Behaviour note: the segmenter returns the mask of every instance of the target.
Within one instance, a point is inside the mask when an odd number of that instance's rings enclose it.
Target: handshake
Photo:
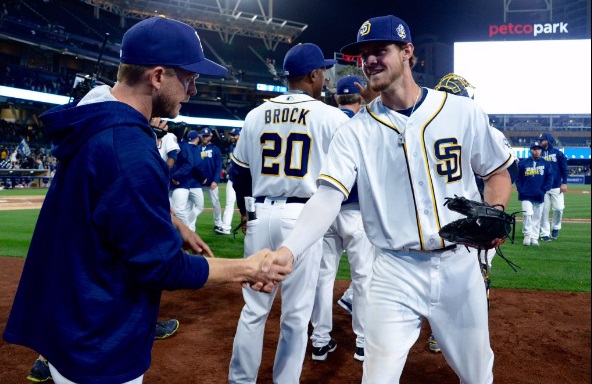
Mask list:
[[[268,249],[263,249],[244,259],[245,265],[245,274],[241,281],[243,288],[250,286],[251,289],[268,293],[271,293],[277,284],[285,279],[288,274],[292,272],[293,258],[292,253],[286,248],[283,247],[276,251],[272,251]]]

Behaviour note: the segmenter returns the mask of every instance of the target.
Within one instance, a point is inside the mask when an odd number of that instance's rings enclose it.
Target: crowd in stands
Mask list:
[[[22,89],[54,94],[67,95],[70,93],[74,79],[73,75],[67,76],[51,73],[41,75],[37,72],[28,68],[6,65],[0,69],[0,85]]]
[[[49,141],[37,125],[24,125],[4,120],[0,120],[0,169],[12,169],[17,170],[21,169],[40,170],[46,169],[51,170],[56,166],[56,159],[51,154]],[[31,153],[27,156],[19,149],[19,145],[24,139],[28,148]]]

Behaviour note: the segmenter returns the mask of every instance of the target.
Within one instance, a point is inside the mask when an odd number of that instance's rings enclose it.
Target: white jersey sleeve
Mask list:
[[[177,141],[177,137],[172,133],[167,133],[161,140],[160,146],[158,148],[160,154],[163,160],[167,161],[168,157],[168,153],[175,150],[180,152],[180,148]]]
[[[233,160],[237,165],[251,169],[253,197],[269,196],[280,197],[278,196],[309,198],[316,190],[316,180],[329,148],[330,142],[336,129],[343,123],[348,121],[348,117],[338,109],[304,94],[285,94],[272,99],[251,111],[247,116],[239,140],[232,156]]]

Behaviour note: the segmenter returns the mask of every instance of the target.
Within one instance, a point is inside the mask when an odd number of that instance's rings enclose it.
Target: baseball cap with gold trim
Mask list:
[[[398,42],[407,44],[412,43],[410,31],[408,25],[402,20],[392,15],[378,17],[372,18],[364,22],[357,33],[357,41],[341,48],[341,53],[348,55],[358,55],[361,45],[368,42]]]
[[[201,42],[196,30],[189,25],[179,21],[162,17],[154,17],[141,21],[133,26],[124,34],[121,46],[120,59],[121,63],[149,66],[158,66],[177,67],[193,73],[214,76],[223,76],[228,72],[227,68],[205,58]]]

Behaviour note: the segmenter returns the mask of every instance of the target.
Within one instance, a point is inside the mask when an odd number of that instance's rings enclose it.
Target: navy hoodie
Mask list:
[[[222,158],[220,150],[216,146],[209,142],[207,145],[198,145],[198,150],[201,161],[200,170],[205,180],[204,187],[209,187],[213,181],[219,184],[222,167]]]
[[[543,140],[544,139],[548,140],[548,148],[542,150],[542,156],[546,161],[550,162],[554,179],[552,188],[560,188],[562,184],[567,184],[568,170],[567,159],[564,153],[558,149],[554,148],[555,141],[552,135],[548,133],[544,133],[540,135],[539,139]]]
[[[518,199],[520,201],[529,201],[537,203],[541,203],[544,202],[544,197],[547,191],[550,190],[553,182],[553,175],[551,169],[551,164],[542,158],[536,161],[532,157],[521,160],[518,164],[518,175],[516,181],[516,186],[519,194]]]
[[[39,215],[15,298],[3,337],[8,342],[27,346],[42,354],[68,379],[81,383],[97,384],[126,382],[142,375],[148,369],[162,290],[202,287],[210,273],[204,257],[189,255],[181,251],[182,239],[172,224],[168,198],[168,167],[158,153],[154,135],[145,117],[128,105],[117,101],[104,101],[80,106],[73,103],[51,109],[40,117],[51,139],[59,165]]]

